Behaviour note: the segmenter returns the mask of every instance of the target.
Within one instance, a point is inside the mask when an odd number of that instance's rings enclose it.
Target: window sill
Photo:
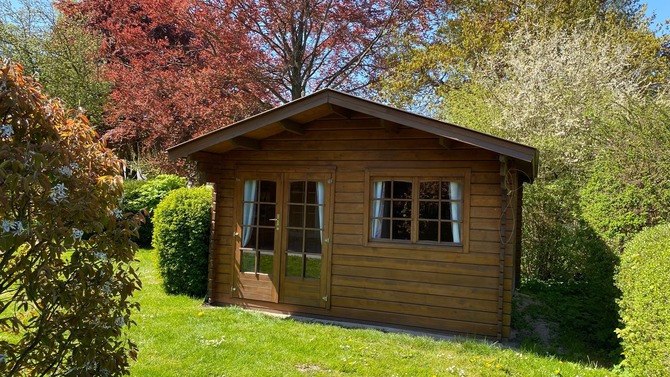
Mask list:
[[[368,240],[364,245],[364,246],[372,248],[388,248],[412,250],[442,251],[444,251],[459,253],[463,253],[465,249],[463,244],[447,243],[440,244],[434,243],[412,243],[409,241],[404,242],[398,241],[381,241],[377,240],[373,241]]]

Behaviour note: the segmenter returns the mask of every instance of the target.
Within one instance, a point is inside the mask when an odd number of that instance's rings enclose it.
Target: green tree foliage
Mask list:
[[[623,293],[619,302],[621,318],[624,328],[616,331],[621,338],[625,357],[624,366],[634,376],[666,376],[670,375],[670,317],[670,273],[670,225],[664,224],[643,231],[626,244],[617,276],[617,284]]]
[[[593,164],[588,180],[581,190],[580,205],[583,210],[585,220],[618,250],[637,233],[644,228],[670,221],[670,156],[667,152],[670,148],[670,107],[665,93],[659,93],[645,103],[636,104],[627,108],[617,127],[612,130],[608,138],[610,146]]]
[[[140,287],[140,281],[132,266],[136,247],[130,240],[139,222],[132,216],[123,214],[117,206],[122,194],[121,161],[101,143],[82,114],[69,118],[60,102],[47,98],[33,78],[24,76],[20,65],[4,65],[0,71],[0,221],[0,322],[0,374],[4,376],[37,375],[117,376],[127,374],[130,357],[135,359],[136,347],[123,333],[131,323],[130,314],[140,306],[132,300],[132,293]]]
[[[0,56],[9,57],[23,65],[27,73],[39,79],[45,93],[52,97],[60,98],[69,109],[85,109],[87,117],[98,130],[102,128],[103,105],[111,88],[110,84],[103,79],[102,62],[99,58],[99,51],[101,38],[85,30],[82,24],[62,16],[55,11],[50,1],[44,0],[19,0],[15,1],[1,0],[0,5]]]
[[[172,191],[158,204],[154,217],[155,229],[153,239],[153,245],[157,249],[159,257],[159,268],[163,281],[163,285],[167,293],[176,294],[184,294],[201,297],[206,294],[207,282],[210,229],[211,225],[212,191],[209,187],[202,186],[197,188],[183,188]]]
[[[136,241],[140,247],[151,247],[153,228],[154,228],[152,219],[155,209],[159,203],[170,191],[186,187],[186,179],[175,175],[159,175],[155,179],[144,181],[127,180],[124,184],[124,196],[122,205],[124,210],[129,212],[136,213],[144,211],[145,217],[145,222],[139,229],[139,235]]]

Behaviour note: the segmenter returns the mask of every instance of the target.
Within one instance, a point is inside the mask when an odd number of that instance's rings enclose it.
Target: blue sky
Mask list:
[[[664,23],[662,22],[670,18],[670,0],[647,0],[646,2],[648,5],[647,10],[647,14],[650,15],[654,10],[656,14],[655,23]]]

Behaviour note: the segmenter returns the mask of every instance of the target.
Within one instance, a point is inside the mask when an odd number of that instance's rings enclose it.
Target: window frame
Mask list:
[[[368,247],[416,249],[421,250],[447,250],[455,252],[467,252],[469,240],[470,208],[470,169],[462,168],[458,169],[365,169],[365,190],[363,236],[363,245]],[[419,234],[419,186],[421,181],[438,180],[462,183],[462,202],[461,239],[460,243],[447,242],[423,241],[418,240]],[[373,183],[380,180],[406,180],[412,182],[412,211],[410,220],[411,228],[410,240],[376,239],[371,238],[371,232],[373,193]]]

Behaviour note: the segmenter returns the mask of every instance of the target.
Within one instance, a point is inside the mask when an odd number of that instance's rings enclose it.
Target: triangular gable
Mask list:
[[[210,151],[219,144],[235,140],[249,142],[253,142],[259,140],[245,136],[268,127],[300,133],[300,123],[294,120],[298,118],[305,122],[310,121],[309,116],[317,109],[329,106],[353,111],[404,126],[414,128],[444,138],[453,140],[491,151],[515,160],[519,163],[519,167],[528,177],[531,182],[537,174],[538,153],[535,148],[452,124],[405,111],[330,89],[325,89],[310,95],[187,141],[168,149],[168,154],[171,159],[175,159],[203,151]]]

